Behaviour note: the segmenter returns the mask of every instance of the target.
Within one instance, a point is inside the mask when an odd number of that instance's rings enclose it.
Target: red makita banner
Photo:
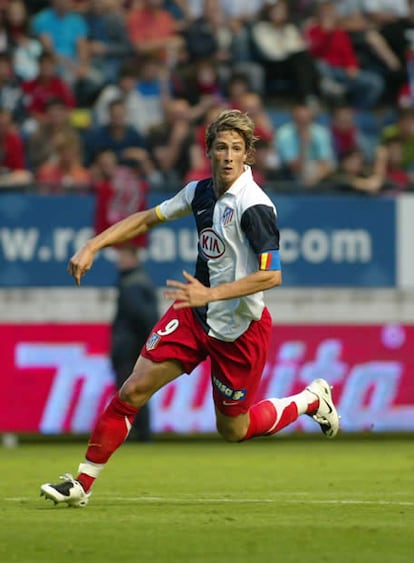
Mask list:
[[[334,385],[334,394],[342,419],[343,431],[389,431],[414,430],[414,326],[390,325],[349,326],[305,325],[273,326],[273,336],[258,398],[286,396],[298,392],[315,377],[324,377]],[[2,374],[0,380],[0,431],[56,433],[69,432],[80,433],[89,432],[97,417],[114,390],[114,381],[107,354],[109,343],[109,326],[100,324],[58,325],[11,325],[0,325],[0,356],[2,360]],[[189,376],[185,375],[158,392],[151,400],[153,431],[158,432],[215,432],[215,425],[208,363],[204,363]],[[317,425],[307,417],[302,417],[288,430],[318,431]]]

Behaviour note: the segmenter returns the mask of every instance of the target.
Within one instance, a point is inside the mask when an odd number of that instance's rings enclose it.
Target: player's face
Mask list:
[[[225,191],[231,187],[231,186],[244,171],[244,166],[247,156],[246,147],[244,139],[237,131],[231,130],[219,132],[213,142],[209,153],[212,163],[213,175],[216,186],[221,190]]]

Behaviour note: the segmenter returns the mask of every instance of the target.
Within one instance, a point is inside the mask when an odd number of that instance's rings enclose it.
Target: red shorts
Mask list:
[[[207,335],[191,308],[174,310],[171,306],[155,326],[141,352],[142,356],[154,362],[161,362],[174,359],[180,362],[185,373],[191,373],[195,367],[208,357],[211,361],[211,378],[213,390],[213,397],[216,408],[226,416],[235,416],[247,412],[255,400],[256,393],[266,361],[271,331],[271,318],[267,309],[263,310],[262,318],[258,321],[252,321],[248,329],[234,342],[221,341]]]

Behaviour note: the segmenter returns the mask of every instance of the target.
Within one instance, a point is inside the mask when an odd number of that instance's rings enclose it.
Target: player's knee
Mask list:
[[[246,433],[244,430],[239,427],[228,426],[226,425],[217,424],[217,429],[219,433],[225,441],[233,443],[242,441]]]
[[[149,384],[145,380],[132,377],[128,378],[120,389],[120,399],[138,408],[144,405],[148,401],[152,394],[152,391]]]

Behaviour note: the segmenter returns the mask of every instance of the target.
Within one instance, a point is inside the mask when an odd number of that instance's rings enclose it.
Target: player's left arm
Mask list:
[[[257,271],[236,281],[224,283],[215,287],[209,287],[205,286],[190,274],[184,270],[183,274],[187,282],[181,282],[173,280],[167,280],[167,286],[173,288],[164,292],[165,298],[176,301],[173,306],[175,309],[179,309],[189,307],[202,307],[210,302],[238,298],[266,290],[281,284],[281,270],[277,271]]]
[[[187,307],[198,307],[203,306],[210,302],[238,298],[263,291],[282,284],[281,265],[279,255],[279,233],[276,222],[276,216],[273,208],[265,205],[259,205],[250,208],[243,214],[241,226],[251,246],[258,258],[258,269],[245,277],[213,287],[206,287],[187,272],[182,272],[187,283],[170,280],[166,281],[169,287],[174,288],[165,292],[166,298],[177,300],[173,307],[177,309]]]

